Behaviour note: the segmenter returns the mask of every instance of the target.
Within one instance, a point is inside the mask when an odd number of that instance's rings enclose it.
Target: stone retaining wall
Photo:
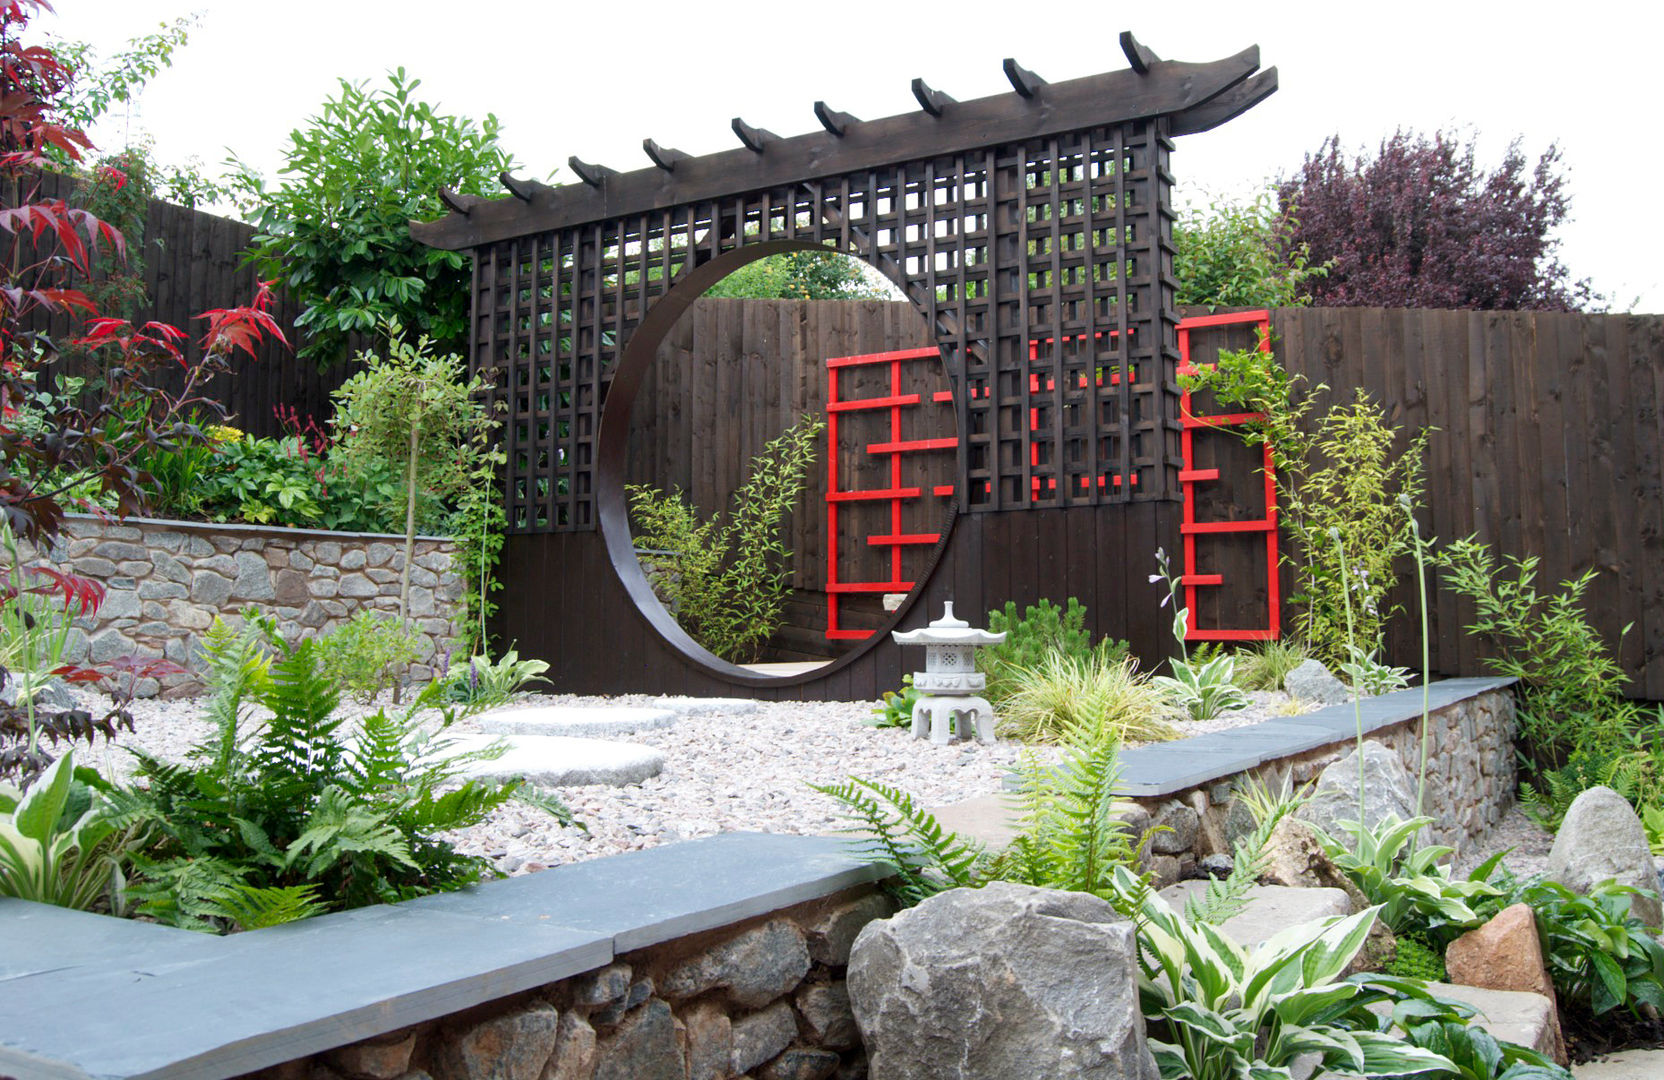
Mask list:
[[[843,979],[852,943],[863,925],[894,913],[893,903],[869,885],[728,926],[623,954],[604,967],[454,1015],[249,1074],[249,1080],[477,1080],[502,1076],[553,1080],[718,1080],[741,1076],[770,1080],[849,1080],[866,1075],[865,1057]]]
[[[1513,695],[1505,688],[1491,688],[1432,709],[1429,714],[1429,763],[1425,812],[1434,819],[1433,840],[1461,850],[1493,828],[1512,804],[1517,777],[1513,739],[1516,721]],[[1355,748],[1355,737],[1337,740],[1300,753],[1267,760],[1255,768],[1159,796],[1133,799],[1137,807],[1128,810],[1128,821],[1139,831],[1152,824],[1169,827],[1151,838],[1148,858],[1160,887],[1180,879],[1209,854],[1230,854],[1232,843],[1253,828],[1253,820],[1233,791],[1247,777],[1259,777],[1275,792],[1288,780],[1297,788],[1314,781],[1323,769]],[[1398,692],[1413,707],[1403,719],[1366,730],[1366,741],[1376,742],[1396,752],[1413,778],[1420,768],[1420,690]],[[1351,706],[1335,706],[1327,709],[1350,723]],[[1218,739],[1229,740],[1231,731],[1218,733]]]
[[[103,662],[128,655],[161,656],[187,667],[196,656],[198,637],[216,615],[232,615],[251,605],[276,616],[285,634],[322,632],[344,623],[358,610],[397,612],[404,538],[384,535],[129,518],[121,524],[75,514],[66,518],[57,549],[49,553],[54,567],[100,582],[107,592],[97,613],[77,619],[65,660]],[[459,631],[464,583],[452,568],[454,545],[448,538],[419,537],[411,575],[410,612],[422,638],[424,663],[444,654]],[[193,689],[198,680],[191,675],[139,680],[138,696]],[[26,561],[36,556],[25,548]]]

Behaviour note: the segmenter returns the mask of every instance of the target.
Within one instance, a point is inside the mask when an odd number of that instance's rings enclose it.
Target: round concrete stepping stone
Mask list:
[[[717,714],[740,715],[751,715],[757,713],[760,707],[757,701],[750,699],[711,697],[669,697],[664,699],[664,706],[683,716],[701,716]]]
[[[501,735],[546,736],[599,736],[625,734],[672,726],[680,714],[669,708],[543,705],[503,711],[479,718],[479,727],[484,732]]]
[[[522,777],[533,786],[556,787],[601,784],[620,786],[637,783],[658,774],[665,763],[665,753],[652,747],[586,738],[531,735],[494,736],[487,734],[466,734],[453,737],[453,747],[457,753],[481,749],[501,739],[509,749],[497,759],[469,763],[460,770],[463,777],[498,780]]]

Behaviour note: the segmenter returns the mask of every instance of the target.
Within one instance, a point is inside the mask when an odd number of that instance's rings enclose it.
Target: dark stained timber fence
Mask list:
[[[132,245],[144,261],[145,302],[131,314],[134,324],[155,321],[177,326],[190,336],[185,348],[187,359],[197,358],[206,323],[195,318],[208,310],[251,303],[257,288],[257,273],[242,262],[255,230],[247,224],[153,199],[149,204],[142,240]],[[299,360],[279,343],[268,339],[258,349],[258,360],[239,352],[213,392],[233,415],[231,422],[250,433],[267,437],[283,433],[274,411],[280,406],[321,422],[329,415],[329,396],[345,377],[345,364],[320,372],[315,362]],[[58,342],[80,333],[83,316],[39,313],[24,324],[27,330],[48,330]],[[62,198],[76,205],[74,177],[46,172],[39,177],[38,199]],[[292,344],[295,340],[294,320],[301,309],[294,303],[280,298],[272,314]],[[72,355],[60,362],[65,374],[85,374],[85,364]],[[175,369],[161,372],[161,384],[177,390],[181,378]]]
[[[1346,399],[1360,386],[1381,404],[1404,436],[1431,426],[1422,526],[1442,541],[1473,535],[1505,554],[1540,556],[1539,590],[1594,567],[1585,608],[1604,639],[1615,644],[1624,625],[1632,625],[1619,655],[1637,696],[1664,699],[1664,318],[1656,316],[1364,309],[1286,309],[1273,312],[1274,350],[1290,370],[1331,388],[1326,401]],[[631,430],[631,480],[681,486],[704,509],[725,503],[760,444],[805,412],[824,408],[826,357],[913,347],[929,337],[908,303],[702,300],[695,304],[662,349]],[[988,607],[1008,599],[1097,595],[1097,628],[1159,649],[1163,627],[1145,610],[1159,598],[1145,583],[1155,545],[1178,548],[1176,505],[1156,533],[1121,524],[1119,507],[1101,508],[1078,523],[1066,509],[1029,523],[1026,515],[976,516],[1006,558],[984,559]],[[1210,543],[1207,571],[1221,573],[1226,585],[1198,591],[1201,626],[1264,624],[1264,544],[1250,536]],[[822,627],[812,599],[825,582],[824,473],[816,468],[787,538],[796,553],[796,637],[810,637]],[[1256,455],[1221,436],[1197,465],[1221,468],[1224,483],[1197,486],[1208,521],[1263,514]],[[1434,669],[1446,675],[1483,673],[1487,647],[1465,630],[1474,613],[1448,589],[1433,588]],[[1420,645],[1411,565],[1405,564],[1395,597],[1406,609],[1391,625],[1387,648],[1394,663],[1420,667]],[[850,445],[840,455],[850,488],[882,488],[886,463]],[[1250,330],[1228,328],[1192,331],[1197,359],[1253,344]],[[860,545],[859,524],[840,522],[842,548]],[[1107,565],[1110,549],[1124,551],[1128,569]],[[1020,550],[1041,561],[1030,570],[1010,557]],[[1283,574],[1284,600],[1298,584]],[[1037,589],[1043,566],[1052,585]]]
[[[1606,642],[1616,645],[1625,625],[1631,627],[1618,654],[1635,696],[1664,700],[1664,420],[1664,316],[1561,313],[1346,309],[1283,309],[1273,313],[1274,349],[1289,370],[1332,387],[1328,401],[1343,399],[1360,386],[1382,404],[1404,439],[1417,430],[1433,428],[1427,451],[1423,527],[1442,542],[1471,535],[1505,555],[1540,557],[1536,587],[1545,592],[1592,567],[1598,574],[1586,593],[1585,611]],[[1464,629],[1473,619],[1472,605],[1437,587],[1431,601],[1433,668],[1446,675],[1482,673],[1489,648]],[[1388,654],[1395,663],[1420,667],[1420,640],[1411,565],[1405,564],[1395,596],[1405,609],[1388,630]],[[1202,614],[1208,622],[1244,617],[1230,608],[1238,599],[1224,592]],[[1254,553],[1246,550],[1226,557],[1225,579],[1252,574]],[[1251,344],[1244,333],[1217,333],[1211,343],[1236,348]]]

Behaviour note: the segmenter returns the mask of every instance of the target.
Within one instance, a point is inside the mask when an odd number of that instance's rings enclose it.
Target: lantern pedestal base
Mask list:
[[[985,698],[971,696],[931,696],[922,698],[915,703],[912,716],[912,730],[915,738],[929,738],[933,745],[947,745],[957,738],[970,739],[974,730],[974,738],[980,743],[991,744],[995,742],[993,707]]]

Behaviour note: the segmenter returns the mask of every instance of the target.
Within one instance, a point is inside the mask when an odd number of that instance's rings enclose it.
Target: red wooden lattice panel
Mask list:
[[[841,628],[839,620],[839,597],[854,593],[909,593],[916,582],[903,579],[903,547],[934,544],[941,538],[938,532],[905,532],[903,525],[903,501],[928,497],[921,486],[904,486],[903,461],[907,454],[958,450],[958,437],[905,439],[902,430],[903,409],[922,404],[920,393],[902,393],[902,363],[921,360],[940,361],[941,352],[935,347],[828,358],[827,437],[827,624],[825,635],[828,640],[864,640],[876,631]],[[867,545],[890,548],[888,580],[842,582],[839,570],[839,505],[859,501],[888,501],[890,530],[864,536]],[[840,489],[838,467],[839,419],[842,414],[869,410],[888,410],[888,439],[865,445],[866,454],[889,456],[888,485],[880,489]],[[882,396],[848,400],[840,396],[839,377],[841,370],[864,365],[889,365],[889,393]],[[952,498],[953,484],[931,486],[928,498]],[[952,401],[950,390],[932,394],[933,403]]]
[[[1276,640],[1280,635],[1279,559],[1275,481],[1270,445],[1263,450],[1264,517],[1256,520],[1196,521],[1196,484],[1219,481],[1220,470],[1195,468],[1194,440],[1198,431],[1235,427],[1263,417],[1257,413],[1198,415],[1193,412],[1191,393],[1184,389],[1180,401],[1182,469],[1179,475],[1183,498],[1182,534],[1184,563],[1182,580],[1188,612],[1186,639],[1197,641],[1237,641]],[[1203,628],[1196,626],[1197,588],[1224,586],[1223,575],[1200,573],[1197,560],[1197,537],[1228,533],[1263,533],[1265,540],[1268,609],[1266,626],[1254,628]],[[1195,374],[1198,369],[1191,358],[1191,330],[1249,324],[1262,331],[1257,335],[1261,351],[1269,351],[1269,312],[1264,310],[1183,319],[1178,323],[1179,375]]]

